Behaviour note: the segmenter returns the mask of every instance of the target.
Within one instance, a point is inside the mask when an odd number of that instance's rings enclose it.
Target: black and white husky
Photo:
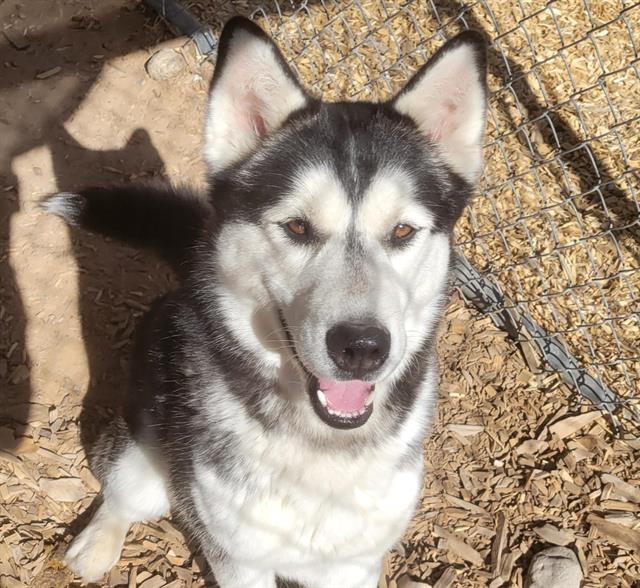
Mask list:
[[[437,375],[434,339],[447,290],[452,228],[468,200],[480,171],[486,100],[484,38],[466,31],[447,43],[392,100],[382,103],[325,103],[307,95],[270,39],[251,21],[235,17],[223,30],[206,116],[204,154],[210,173],[210,192],[203,196],[175,188],[94,189],[51,196],[43,206],[71,223],[161,251],[182,274],[182,288],[156,302],[139,329],[127,407],[100,439],[92,462],[103,483],[101,505],[85,530],[73,541],[66,554],[67,564],[87,581],[96,581],[117,562],[129,524],[172,512],[199,543],[221,587],[271,587],[287,579],[309,588],[376,587],[384,554],[400,538],[412,515],[421,488],[422,444],[435,411]]]

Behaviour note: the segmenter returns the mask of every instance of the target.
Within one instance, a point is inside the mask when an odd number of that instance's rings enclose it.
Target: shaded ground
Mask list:
[[[171,285],[167,269],[150,257],[92,236],[71,233],[56,219],[43,216],[36,203],[50,191],[157,176],[180,181],[200,182],[200,124],[210,67],[193,65],[172,82],[154,82],[144,72],[144,62],[167,33],[134,3],[30,0],[29,4],[0,4],[0,23],[19,50],[0,34],[0,394],[0,586],[66,586],[73,580],[59,562],[60,550],[84,522],[75,518],[87,510],[98,487],[86,465],[81,441],[89,442],[124,388],[132,330],[152,299]],[[639,575],[640,539],[633,552],[640,500],[621,480],[638,488],[637,439],[615,439],[605,418],[594,413],[569,434],[561,425],[553,435],[549,426],[590,408],[568,406],[569,393],[553,378],[534,375],[513,344],[455,298],[449,309],[441,340],[444,373],[439,423],[426,448],[427,474],[421,507],[401,549],[390,558],[389,583],[406,573],[432,585],[520,585],[531,554],[549,541],[566,542],[580,555],[590,586],[632,586]],[[168,520],[132,528],[121,562],[104,584],[152,587],[203,585],[202,564]],[[592,516],[608,517],[614,528],[604,526]],[[556,528],[534,531],[546,523]]]

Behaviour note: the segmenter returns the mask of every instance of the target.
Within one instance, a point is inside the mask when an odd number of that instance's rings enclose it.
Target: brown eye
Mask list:
[[[300,218],[293,218],[282,223],[281,225],[286,232],[289,238],[300,243],[307,243],[313,241],[314,237],[311,225],[306,221]]]
[[[308,228],[307,223],[300,219],[292,219],[286,222],[286,227],[289,232],[297,236],[303,236],[307,234]]]
[[[401,223],[394,227],[393,232],[393,238],[396,240],[405,240],[411,236],[415,233],[416,229],[410,225]]]

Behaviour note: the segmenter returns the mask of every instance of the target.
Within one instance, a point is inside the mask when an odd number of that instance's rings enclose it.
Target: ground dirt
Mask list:
[[[132,1],[32,0],[28,2],[0,2],[0,437],[0,585],[4,588],[67,586],[76,582],[60,560],[65,546],[83,525],[99,486],[86,465],[84,450],[112,411],[124,389],[133,329],[153,298],[172,286],[169,270],[154,258],[100,238],[68,230],[58,219],[42,214],[37,202],[53,191],[153,178],[201,184],[200,128],[211,64],[198,64],[187,46],[187,69],[172,81],[153,81],[145,72],[144,63],[160,45],[180,46],[162,25]],[[425,452],[426,475],[421,506],[404,540],[386,561],[382,586],[521,586],[530,557],[548,544],[566,544],[578,553],[588,586],[638,586],[640,562],[638,439],[629,433],[617,436],[606,416],[581,403],[555,376],[538,372],[536,362],[454,295],[447,311],[440,341],[443,373],[439,417]],[[201,586],[211,582],[202,560],[169,519],[133,526],[119,564],[104,580],[104,586]]]

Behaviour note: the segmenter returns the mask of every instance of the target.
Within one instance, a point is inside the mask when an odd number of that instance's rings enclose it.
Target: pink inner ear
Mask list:
[[[442,137],[444,128],[446,125],[446,121],[440,119],[437,124],[436,124],[431,128],[427,130],[426,135],[428,139],[434,142],[438,142]]]
[[[262,114],[264,106],[262,101],[258,98],[254,92],[249,91],[246,95],[243,101],[246,110],[245,114],[251,127],[258,138],[262,139],[267,133],[267,126]]]
[[[252,113],[251,118],[251,124],[254,129],[256,134],[259,138],[263,138],[267,134],[267,130],[265,122],[263,118],[260,114],[256,113]]]
[[[452,100],[445,100],[441,107],[437,120],[434,120],[432,126],[427,131],[428,138],[435,142],[441,141],[453,132],[454,132],[457,126],[456,121],[457,112],[459,108],[458,103]]]

